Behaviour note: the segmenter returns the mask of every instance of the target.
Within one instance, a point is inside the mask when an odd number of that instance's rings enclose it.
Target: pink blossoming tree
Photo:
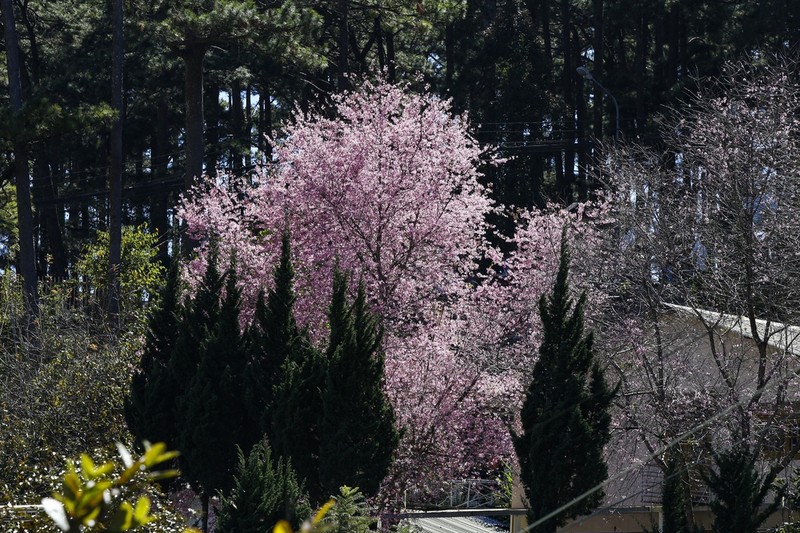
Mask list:
[[[487,215],[498,209],[479,180],[479,162],[497,162],[468,133],[466,119],[453,116],[448,103],[431,96],[414,95],[390,84],[365,82],[358,91],[334,97],[334,113],[298,114],[274,149],[276,163],[258,174],[255,187],[224,175],[208,180],[185,201],[180,213],[192,238],[199,240],[198,257],[189,267],[190,280],[203,270],[209,236],[217,236],[221,255],[236,253],[244,300],[252,310],[258,291],[269,286],[284,227],[290,228],[296,272],[298,318],[318,341],[324,338],[324,320],[335,264],[351,272],[354,285],[363,280],[373,309],[384,319],[387,389],[405,433],[387,489],[390,494],[429,481],[476,475],[510,459],[512,453],[508,432],[537,338],[535,304],[554,276],[561,229],[565,222],[579,218],[563,212],[520,214],[520,229],[515,238],[518,252],[505,261],[488,240]],[[498,266],[482,276],[479,262],[485,260]]]

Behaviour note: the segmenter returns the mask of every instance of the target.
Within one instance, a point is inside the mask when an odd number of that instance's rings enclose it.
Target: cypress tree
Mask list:
[[[202,345],[210,335],[218,321],[220,310],[220,296],[223,291],[225,281],[218,267],[219,258],[216,243],[212,241],[205,272],[193,298],[184,302],[178,321],[178,337],[168,365],[169,369],[177,383],[182,384],[181,396],[184,392],[198,368],[200,350]]]
[[[666,467],[662,489],[662,501],[663,527],[660,533],[701,533],[703,529],[689,522],[687,515],[686,506],[684,484],[688,482],[687,476],[688,472],[684,464],[683,458],[679,452],[669,450],[666,460]]]
[[[274,389],[281,381],[284,364],[292,352],[302,344],[301,334],[297,326],[294,314],[294,304],[296,299],[293,288],[294,270],[291,259],[290,236],[287,230],[282,237],[281,257],[273,275],[274,283],[266,298],[260,293],[257,302],[253,322],[246,335],[249,356],[248,369],[246,373],[247,385],[245,392],[249,417],[247,443],[251,445],[258,441],[271,427],[270,414],[273,402]]]
[[[329,311],[330,335],[326,381],[323,396],[323,411],[320,456],[320,480],[325,494],[336,494],[342,485],[357,485],[367,497],[377,494],[381,482],[388,472],[399,438],[393,410],[383,390],[384,360],[381,350],[382,331],[375,316],[368,312],[363,284],[359,284],[357,297],[351,308],[347,306],[347,277],[337,269],[334,278],[333,296]]]
[[[238,466],[233,488],[229,497],[222,498],[215,531],[219,533],[261,533],[272,530],[273,526],[280,520],[287,520],[292,526],[294,530],[298,530],[301,521],[309,516],[311,511],[304,493],[290,462],[280,458],[276,465],[273,461],[271,450],[266,440],[261,440],[252,449],[246,459],[240,448],[238,452]]]
[[[709,472],[703,478],[714,496],[710,505],[715,518],[712,529],[715,533],[756,533],[769,516],[779,508],[784,488],[777,489],[776,497],[767,505],[767,497],[772,490],[775,479],[780,471],[780,467],[773,467],[763,476],[759,474],[756,468],[757,455],[745,445],[739,445],[715,455],[715,463],[716,469]]]
[[[176,442],[174,408],[179,388],[168,368],[177,341],[179,317],[182,312],[180,300],[180,279],[178,262],[174,261],[168,273],[167,283],[161,291],[157,306],[149,315],[144,347],[138,372],[132,377],[130,393],[125,399],[124,410],[130,432],[140,441],[165,442],[174,446]]]
[[[275,389],[273,408],[271,414],[270,440],[275,454],[290,460],[298,476],[304,483],[312,504],[317,505],[329,496],[322,491],[319,478],[320,458],[320,436],[323,407],[322,402],[322,392],[324,388],[327,363],[324,354],[313,347],[305,336],[302,341],[284,363],[281,373],[282,379]]]
[[[215,307],[209,300],[207,310],[217,319],[209,325],[208,334],[199,344],[197,371],[191,379],[185,393],[178,401],[179,445],[183,473],[192,483],[203,490],[204,509],[207,513],[208,496],[218,491],[230,491],[237,460],[236,448],[242,435],[245,418],[241,387],[245,365],[245,355],[239,320],[241,301],[233,259],[223,278],[225,282],[225,293],[222,301]]]
[[[532,379],[527,391],[521,414],[522,433],[513,435],[514,446],[520,463],[520,475],[529,503],[528,519],[531,525],[607,479],[607,468],[603,456],[603,449],[610,437],[610,418],[608,411],[616,391],[607,387],[602,370],[594,359],[592,332],[584,334],[584,308],[586,300],[584,293],[573,307],[568,280],[570,259],[565,231],[562,237],[559,269],[552,293],[541,297],[539,307],[543,330],[543,340],[539,350],[539,357],[532,370]],[[603,491],[599,489],[535,528],[536,532],[553,532],[569,519],[588,513],[598,506],[603,496]]]

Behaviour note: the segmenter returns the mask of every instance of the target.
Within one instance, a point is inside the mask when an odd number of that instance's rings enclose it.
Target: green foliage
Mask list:
[[[645,533],[703,533],[703,528],[690,522],[687,517],[687,510],[685,497],[686,485],[689,481],[687,469],[682,455],[676,449],[670,449],[665,460],[666,468],[662,485],[662,521],[661,526],[654,521],[650,529],[644,529]]]
[[[604,481],[608,475],[603,455],[603,449],[610,437],[610,417],[608,410],[617,390],[610,391],[605,383],[603,372],[594,358],[592,333],[584,334],[585,293],[573,308],[568,281],[570,259],[565,232],[562,236],[560,264],[552,294],[542,296],[539,305],[543,328],[543,339],[521,412],[522,433],[513,435],[513,442],[520,464],[520,474],[529,504],[528,520],[533,524]],[[533,529],[538,532],[553,532],[568,519],[588,513],[599,505],[603,495],[602,489],[598,489]]]
[[[497,507],[504,508],[511,508],[513,496],[513,486],[514,482],[513,475],[513,470],[510,464],[504,463],[501,471],[497,477],[499,488],[498,494],[495,500]]]
[[[778,468],[772,467],[763,477],[756,469],[757,456],[745,446],[739,446],[724,451],[715,455],[715,468],[704,475],[704,479],[712,493],[713,497],[710,507],[714,515],[713,532],[718,533],[756,533],[765,520],[780,507],[783,489],[779,488],[772,503],[767,503],[767,497],[773,489],[773,484],[779,472]]]
[[[800,524],[792,523],[786,523],[772,530],[770,530],[774,533],[800,533]]]
[[[346,293],[348,284],[347,276],[337,269],[334,276],[333,296],[329,314],[330,340],[327,352],[328,364],[323,398],[323,416],[321,426],[320,461],[320,481],[324,492],[331,493],[347,482],[359,484],[367,496],[376,495],[384,478],[389,470],[400,436],[395,426],[395,416],[391,405],[383,390],[384,360],[380,348],[382,332],[377,320],[366,308],[366,296],[363,284],[359,284],[358,294],[352,306],[347,305]]]
[[[10,267],[13,262],[16,252],[16,244],[18,237],[16,191],[16,187],[9,183],[0,186],[0,268],[4,271]]]
[[[240,289],[238,288],[234,260],[225,273],[225,288],[224,295],[213,313],[216,317],[200,342],[199,348],[197,370],[190,379],[186,392],[177,400],[178,442],[182,453],[182,469],[193,484],[198,485],[208,494],[218,491],[226,492],[231,489],[237,458],[236,447],[240,442],[242,432],[245,427],[246,411],[241,393],[246,359],[239,321],[241,302]]]
[[[666,468],[662,489],[663,528],[660,533],[697,533],[703,530],[699,526],[690,523],[687,517],[685,495],[685,485],[688,481],[688,473],[679,453],[671,452],[666,460]]]
[[[281,381],[285,363],[298,349],[302,349],[304,338],[298,328],[294,314],[294,304],[296,299],[293,288],[294,270],[291,259],[291,249],[288,231],[282,238],[281,258],[274,272],[274,281],[265,301],[263,293],[259,295],[253,322],[246,335],[250,356],[249,367],[245,377],[247,381],[247,407],[250,412],[250,418],[258,423],[251,425],[256,434],[249,437],[250,444],[256,443],[271,426],[271,413],[275,389]]]
[[[47,514],[62,531],[109,531],[114,532],[134,530],[155,521],[155,517],[150,514],[150,500],[145,496],[137,495],[145,484],[162,478],[177,476],[177,471],[153,471],[154,467],[177,456],[177,452],[167,452],[164,444],[160,443],[153,446],[147,446],[144,455],[134,460],[124,445],[118,444],[122,467],[108,461],[98,466],[86,453],[81,455],[80,468],[76,470],[74,462],[69,462],[63,480],[61,493],[56,493],[53,498],[45,498],[41,502]],[[131,504],[132,498],[136,498],[135,503]]]
[[[117,450],[109,445],[114,442],[132,442],[123,417],[122,401],[127,391],[130,372],[138,357],[141,337],[132,333],[119,334],[86,313],[85,309],[76,306],[69,283],[57,283],[42,292],[40,318],[30,327],[23,327],[21,295],[11,273],[0,277],[0,429],[0,519],[3,531],[48,531],[53,529],[46,516],[30,507],[24,512],[15,506],[37,506],[43,496],[60,490],[68,460],[88,451],[101,462],[112,459]],[[149,485],[143,489],[152,504],[152,513],[159,521],[148,525],[148,531],[155,533],[173,533],[182,529],[183,521],[157,489]]]
[[[327,362],[323,354],[305,341],[283,365],[282,380],[275,389],[275,399],[271,417],[270,441],[276,454],[280,456],[290,458],[299,478],[303,480],[313,505],[323,501],[326,496],[319,481],[320,459],[321,424],[323,409],[322,395],[325,385]]]
[[[134,227],[123,227],[122,236],[121,269],[119,273],[120,287],[120,300],[123,310],[130,312],[142,309],[144,305],[160,288],[165,268],[156,260],[158,236],[148,232],[145,225]],[[109,257],[109,232],[99,231],[95,242],[85,246],[82,254],[76,265],[77,274],[84,279],[83,290],[90,294],[103,294],[106,290],[108,279]]]
[[[324,520],[335,503],[335,499],[330,499],[308,520],[304,521],[299,530],[300,533],[329,533],[332,529],[330,524],[325,523]],[[294,531],[290,523],[285,520],[281,520],[272,528],[272,533],[293,533]]]
[[[200,45],[208,47],[212,43],[220,43],[245,37],[259,23],[259,18],[254,0],[183,0],[179,2],[167,2],[163,4],[167,11],[167,16],[158,28],[169,44],[177,48]]]
[[[334,504],[324,518],[322,523],[329,526],[331,533],[368,533],[376,520],[369,516],[369,511],[364,496],[358,487],[341,486],[338,495],[334,497]]]
[[[246,459],[240,448],[236,479],[230,496],[222,498],[215,531],[219,533],[262,533],[281,520],[287,521],[295,528],[312,513],[306,498],[290,462],[280,458],[277,465],[273,462],[270,447],[265,439],[255,445]]]
[[[179,331],[178,322],[181,313],[179,264],[176,260],[170,269],[167,281],[159,297],[157,304],[149,314],[144,346],[138,370],[132,377],[130,391],[125,400],[125,414],[129,429],[138,441],[154,441],[175,442],[175,430],[174,407],[178,394],[181,389],[179,383],[172,374],[168,365],[177,341]]]
[[[0,445],[0,502],[32,503],[32,499],[52,491],[52,476],[63,468],[64,457],[77,456],[81,451],[102,448],[110,442],[130,440],[122,415],[122,401],[139,344],[136,335],[114,335],[102,323],[92,320],[82,308],[73,306],[70,287],[64,284],[55,284],[42,294],[40,318],[32,326],[25,328],[18,286],[9,273],[2,277],[0,296]]]

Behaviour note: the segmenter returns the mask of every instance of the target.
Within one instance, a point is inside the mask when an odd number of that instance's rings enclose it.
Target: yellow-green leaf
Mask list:
[[[180,471],[176,469],[167,470],[154,472],[150,474],[149,479],[151,481],[155,481],[172,478],[176,477],[180,475]]]
[[[316,525],[322,520],[327,513],[333,506],[335,503],[335,499],[331,499],[327,502],[318,510],[313,519],[313,524]]]
[[[134,519],[137,525],[142,525],[152,521],[155,518],[149,515],[150,505],[150,500],[146,497],[142,496],[137,500],[134,511]]]
[[[111,519],[109,526],[110,531],[125,531],[131,528],[134,511],[128,502],[123,502],[114,514]]]
[[[280,520],[274,527],[272,533],[293,533],[292,529],[289,523],[284,520]]]

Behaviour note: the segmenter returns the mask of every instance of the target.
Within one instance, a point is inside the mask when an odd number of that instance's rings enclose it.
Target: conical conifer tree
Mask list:
[[[560,264],[552,294],[542,296],[539,302],[543,333],[538,359],[534,366],[521,413],[522,433],[514,435],[513,441],[520,465],[520,474],[529,504],[528,520],[532,525],[607,479],[607,469],[603,456],[603,449],[610,437],[610,419],[608,412],[616,390],[608,390],[602,370],[594,359],[592,332],[584,333],[584,319],[585,293],[573,307],[568,280],[570,259],[565,232],[562,236]],[[603,491],[599,489],[532,529],[540,533],[554,532],[569,519],[586,514],[598,506],[603,496]]]
[[[707,472],[703,477],[713,496],[710,506],[714,516],[713,533],[755,533],[761,530],[764,523],[780,506],[786,485],[776,489],[774,483],[782,468],[774,466],[762,475],[757,466],[758,456],[746,445],[738,444],[731,448],[715,454],[715,468]],[[769,497],[774,490],[774,498]]]
[[[125,399],[124,410],[129,429],[138,441],[163,442],[176,444],[174,408],[179,388],[168,368],[169,363],[178,338],[178,323],[181,312],[179,264],[175,260],[168,273],[167,282],[160,294],[157,305],[148,317],[148,325],[139,370],[132,378],[130,393]]]
[[[381,349],[382,331],[375,316],[368,312],[363,283],[359,285],[358,294],[352,306],[348,306],[346,294],[348,282],[345,274],[337,270],[334,276],[333,298],[329,312],[330,338],[328,349],[328,366],[324,393],[320,456],[320,480],[324,492],[334,496],[342,485],[358,486],[367,497],[377,494],[381,482],[388,472],[394,452],[399,442],[399,434],[395,426],[394,411],[383,390],[384,361]]]
[[[329,497],[322,489],[319,477],[320,459],[321,426],[323,409],[322,398],[327,366],[325,355],[313,347],[305,336],[283,365],[280,382],[275,389],[269,436],[275,454],[290,460],[299,478],[304,484],[313,505],[318,505]]]
[[[245,407],[241,392],[246,359],[239,321],[241,301],[233,259],[224,277],[225,285],[224,296],[215,313],[216,321],[209,326],[208,335],[199,345],[197,370],[191,380],[185,394],[178,401],[179,446],[183,474],[196,486],[200,487],[204,494],[204,508],[210,494],[231,489],[237,460],[237,447],[240,443],[245,419]]]
[[[169,363],[169,368],[177,383],[183,384],[182,394],[196,372],[200,360],[199,356],[201,346],[209,336],[217,323],[220,311],[220,296],[223,291],[225,280],[219,270],[219,258],[216,243],[212,240],[205,271],[193,298],[184,302],[178,325],[178,338]]]
[[[665,459],[666,468],[662,485],[662,512],[663,518],[662,522],[661,533],[702,533],[702,528],[690,522],[686,512],[685,485],[688,481],[688,472],[683,458],[679,451],[669,450]]]
[[[215,530],[218,533],[261,533],[269,531],[281,520],[286,520],[291,524],[294,530],[298,530],[300,523],[310,515],[311,510],[302,488],[290,463],[282,458],[278,459],[277,464],[273,459],[271,450],[266,440],[262,440],[254,446],[246,458],[240,449],[238,453],[238,466],[233,489],[230,495],[222,499]]]
[[[248,368],[246,375],[246,395],[249,418],[248,431],[251,445],[256,442],[271,428],[271,411],[275,387],[280,383],[285,362],[290,356],[292,352],[302,345],[302,335],[298,328],[294,314],[294,305],[296,298],[293,287],[294,271],[291,258],[290,236],[288,231],[283,234],[280,260],[274,271],[272,288],[265,299],[262,291],[257,301],[253,322],[246,335],[249,355]]]

